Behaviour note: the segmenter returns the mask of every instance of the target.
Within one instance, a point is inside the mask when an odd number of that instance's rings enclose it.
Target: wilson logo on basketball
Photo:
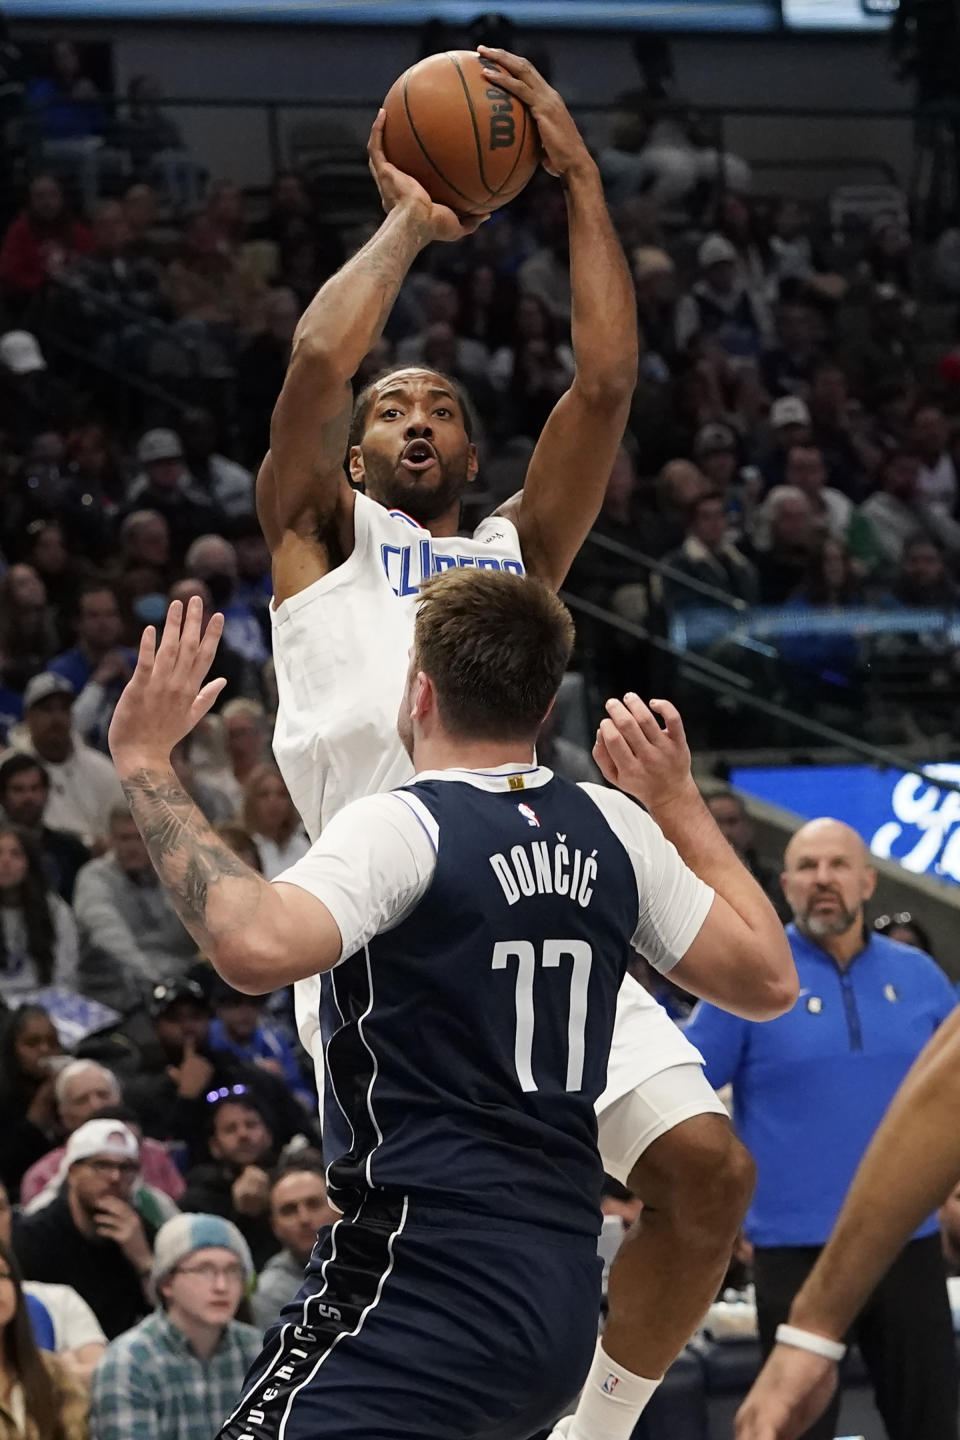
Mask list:
[[[490,118],[489,134],[490,132],[489,147],[492,150],[512,147],[515,142],[515,121],[513,111],[513,100],[508,93],[497,87],[492,87],[485,90],[486,98],[493,102]]]

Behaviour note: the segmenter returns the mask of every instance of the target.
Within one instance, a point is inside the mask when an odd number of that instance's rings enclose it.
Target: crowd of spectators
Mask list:
[[[0,175],[0,545],[0,1331],[39,1434],[81,1440],[78,1397],[93,1373],[94,1440],[153,1435],[161,1411],[174,1437],[204,1408],[221,1418],[266,1327],[296,1290],[318,1226],[328,1219],[312,1072],[295,1039],[288,994],[252,999],[218,983],[159,886],[107,755],[106,732],[145,625],[158,622],[171,599],[198,596],[227,620],[213,671],[227,682],[212,714],[172,757],[182,784],[232,847],[271,879],[306,851],[308,841],[269,751],[277,693],[270,657],[270,561],[254,512],[254,482],[299,314],[316,289],[368,232],[328,224],[329,194],[306,174],[279,172],[266,196],[213,176],[189,152],[152,76],[137,76],[122,107],[109,105],[66,42],[24,86],[35,128],[21,165]],[[959,292],[945,263],[913,239],[897,203],[839,237],[820,208],[751,194],[749,167],[689,139],[665,144],[647,105],[630,101],[598,159],[634,278],[643,360],[631,415],[595,532],[569,577],[572,592],[737,671],[766,694],[889,742],[948,730],[960,677],[956,631],[960,573],[960,361],[940,317]],[[478,415],[482,471],[468,510],[476,516],[517,490],[542,426],[573,375],[566,208],[559,184],[540,173],[523,196],[460,245],[432,247],[415,267],[357,384],[394,362],[434,365],[465,383]],[[577,664],[602,691],[649,688],[657,655],[627,634],[582,620]],[[777,737],[746,711],[712,706],[699,697],[689,716],[694,740],[714,746]],[[757,859],[743,805],[726,791],[709,804],[737,850],[781,909],[779,882]],[[546,760],[576,778],[595,778],[588,758],[559,731],[543,738]],[[673,692],[684,698],[684,668],[669,672]],[[662,1000],[680,1016],[685,998],[666,991]],[[61,1429],[44,1426],[56,1395]]]

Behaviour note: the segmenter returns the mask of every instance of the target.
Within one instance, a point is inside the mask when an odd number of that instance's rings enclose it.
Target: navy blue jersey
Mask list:
[[[594,1106],[603,1088],[618,991],[638,921],[638,883],[631,856],[587,792],[540,769],[536,788],[524,788],[523,776],[505,777],[495,792],[449,778],[420,780],[396,794],[418,813],[436,847],[436,862],[429,888],[407,916],[322,977],[321,1021],[328,1063],[323,1136],[331,1199],[349,1211],[370,1188],[406,1193],[414,1201],[538,1223],[566,1231],[596,1233],[601,1175]]]

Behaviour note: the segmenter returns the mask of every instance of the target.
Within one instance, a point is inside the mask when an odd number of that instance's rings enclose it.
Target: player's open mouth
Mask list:
[[[400,462],[401,466],[411,472],[420,473],[428,469],[437,462],[436,451],[430,442],[422,439],[410,442],[403,451]]]

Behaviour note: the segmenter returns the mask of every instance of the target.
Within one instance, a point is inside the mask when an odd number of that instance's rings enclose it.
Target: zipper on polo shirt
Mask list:
[[[850,976],[848,971],[843,971],[839,976],[851,1050],[858,1051],[863,1051],[863,1037],[855,995]]]

